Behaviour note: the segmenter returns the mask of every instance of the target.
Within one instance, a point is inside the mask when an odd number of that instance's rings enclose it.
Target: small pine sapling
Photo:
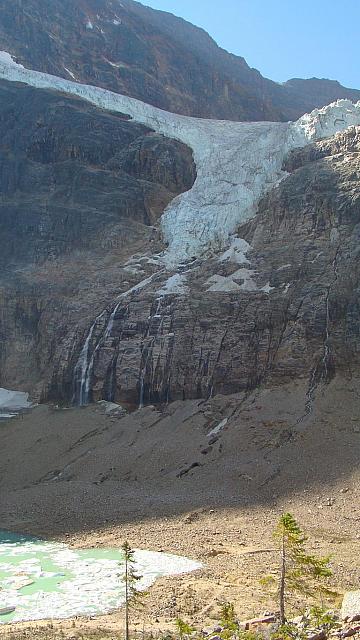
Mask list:
[[[182,640],[187,637],[191,635],[195,630],[193,627],[180,618],[177,618],[175,622],[175,623],[178,633],[180,640]]]
[[[144,606],[143,599],[146,594],[135,587],[142,577],[136,573],[135,566],[134,550],[131,547],[127,540],[122,546],[122,550],[124,554],[125,572],[123,576],[123,581],[125,585],[125,640],[129,640],[130,636],[130,627],[129,623],[130,619],[130,609],[138,609]]]

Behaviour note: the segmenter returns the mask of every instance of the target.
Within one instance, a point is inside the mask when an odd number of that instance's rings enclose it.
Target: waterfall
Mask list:
[[[148,277],[118,296],[115,306],[111,312],[105,328],[99,336],[93,349],[91,349],[93,341],[95,329],[99,322],[103,320],[110,312],[106,308],[95,320],[90,328],[74,369],[73,380],[74,395],[73,396],[73,403],[79,406],[84,406],[90,403],[92,378],[94,366],[97,354],[107,339],[111,337],[116,316],[124,299],[132,293],[136,294],[153,281],[154,277],[162,274],[163,270]],[[116,375],[114,370],[113,375]]]
[[[90,358],[90,348],[95,328],[97,324],[105,315],[107,311],[103,311],[94,321],[89,331],[78,360],[74,370],[74,390],[73,403],[83,406],[88,404],[89,398],[91,372],[93,361],[93,357]],[[77,390],[78,384],[79,386],[79,390]]]
[[[166,366],[162,365],[161,359],[165,348],[166,358],[168,359],[174,337],[174,334],[170,332],[171,320],[167,303],[162,310],[164,300],[166,300],[166,296],[162,296],[156,299],[157,305],[155,311],[149,318],[148,327],[142,342],[142,354],[139,378],[139,408],[143,408],[145,403],[146,386],[145,381],[148,377],[148,400],[151,400],[154,392],[160,397],[164,389],[164,373],[166,370]],[[162,377],[160,382],[156,380],[158,366],[163,366]],[[169,393],[169,372],[166,388],[166,392],[167,398]]]
[[[139,379],[140,383],[139,404],[139,408],[144,408],[144,402],[145,379],[147,371],[149,359],[152,354],[153,348],[160,328],[158,328],[155,335],[152,336],[146,349],[146,355],[144,363],[140,370],[140,374]],[[157,306],[155,314],[149,316],[149,322],[147,331],[144,337],[144,339],[151,334],[152,326],[152,322],[154,318],[161,318],[160,312],[162,300],[162,297],[157,299]],[[142,357],[145,350],[144,344],[143,342],[142,349]]]

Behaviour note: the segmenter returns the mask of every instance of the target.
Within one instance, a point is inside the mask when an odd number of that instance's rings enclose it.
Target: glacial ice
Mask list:
[[[166,281],[161,289],[157,291],[157,296],[165,296],[175,294],[179,295],[183,295],[188,292],[188,288],[186,285],[186,278],[185,274],[181,274],[175,273]]]
[[[241,265],[246,264],[250,264],[250,262],[246,256],[251,248],[250,244],[242,238],[230,237],[229,247],[219,258],[219,262],[228,262]]]
[[[166,136],[179,140],[192,148],[197,169],[197,178],[191,190],[174,199],[168,206],[161,220],[163,236],[168,245],[165,260],[167,267],[171,268],[194,256],[225,248],[229,238],[240,224],[255,216],[259,199],[287,175],[282,169],[284,158],[291,149],[302,146],[319,139],[329,137],[354,125],[360,125],[360,102],[354,104],[347,100],[341,100],[304,116],[294,123],[275,123],[265,122],[249,123],[209,120],[183,116],[167,112],[137,100],[97,87],[78,83],[47,74],[26,69],[15,63],[7,52],[0,52],[0,77],[8,80],[21,82],[40,88],[49,88],[75,95],[104,109],[127,114],[137,121]]]

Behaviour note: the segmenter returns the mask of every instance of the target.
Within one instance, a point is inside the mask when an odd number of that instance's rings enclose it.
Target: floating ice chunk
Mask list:
[[[26,393],[17,391],[13,391],[2,388],[0,388],[0,408],[19,410],[31,407],[31,403],[29,400],[29,395]]]
[[[5,541],[0,544],[0,563],[4,576],[0,605],[1,609],[16,608],[10,613],[12,622],[46,619],[58,619],[81,615],[106,613],[124,604],[124,585],[121,577],[123,570],[123,557],[121,551],[113,549],[89,550],[84,551],[69,549],[64,544],[24,540],[19,542],[7,541],[5,535]],[[161,553],[142,551],[135,551],[136,570],[142,577],[137,586],[144,591],[160,576],[177,575],[198,569],[202,565],[189,559]],[[48,572],[42,570],[42,565],[47,559],[56,570]],[[22,587],[32,584],[32,591],[29,595],[22,592]],[[0,616],[0,624],[8,621],[5,616]],[[24,554],[32,556],[26,560],[22,560]]]

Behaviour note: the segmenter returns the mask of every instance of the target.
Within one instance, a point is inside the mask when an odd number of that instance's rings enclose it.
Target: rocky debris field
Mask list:
[[[148,407],[124,416],[122,412],[109,412],[103,404],[81,409],[59,409],[41,406],[23,417],[2,425],[2,447],[0,453],[0,515],[2,527],[59,539],[77,547],[119,547],[127,538],[134,547],[174,553],[200,561],[205,566],[198,572],[177,578],[160,579],[152,588],[146,602],[146,626],[159,631],[171,630],[178,615],[199,627],[214,625],[219,619],[219,607],[224,601],[233,602],[240,621],[257,617],[261,611],[274,611],[275,603],[260,584],[260,579],[278,567],[278,557],[272,538],[272,531],[281,513],[291,511],[309,536],[309,549],[319,555],[331,554],[335,585],[340,594],[359,589],[360,571],[357,559],[360,541],[358,504],[359,498],[360,402],[357,383],[336,377],[331,383],[318,389],[311,414],[300,422],[304,409],[304,387],[293,383],[273,389],[262,389],[244,398],[238,395],[218,396],[207,402],[196,401],[176,402],[163,409]],[[119,626],[119,612],[97,620],[82,619],[74,622],[83,633],[100,625],[111,635]],[[57,630],[72,629],[72,622],[54,623]],[[142,615],[134,620],[135,629],[142,630]]]

